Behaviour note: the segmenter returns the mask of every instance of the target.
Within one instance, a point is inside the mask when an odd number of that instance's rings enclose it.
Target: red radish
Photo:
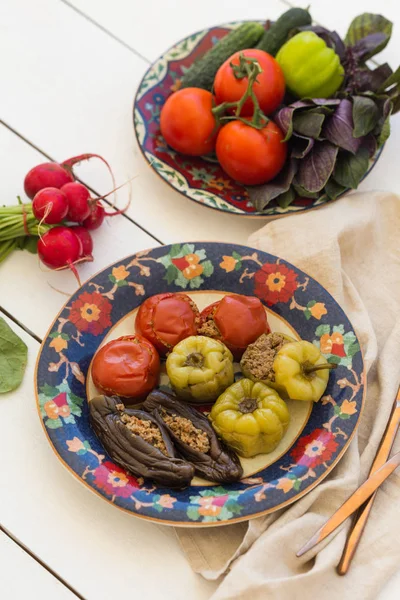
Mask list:
[[[105,210],[100,203],[96,203],[91,209],[90,216],[82,222],[84,227],[89,230],[93,230],[99,228],[102,224],[106,215]]]
[[[67,197],[62,190],[52,187],[48,187],[39,191],[35,196],[32,203],[32,210],[37,220],[49,224],[58,224],[67,216],[68,210],[68,202]]]
[[[51,187],[59,189],[67,183],[72,182],[74,178],[70,171],[69,171],[62,166],[56,163],[42,163],[29,171],[24,180],[24,187],[26,195],[32,200],[37,193],[37,192],[47,187]]]
[[[82,184],[78,182],[71,182],[63,186],[61,190],[66,195],[69,206],[67,218],[71,221],[81,223],[90,216],[91,209],[91,205],[97,201],[91,201],[89,190]]]
[[[40,164],[30,170],[26,176],[24,182],[24,187],[26,195],[32,200],[37,192],[46,187],[54,187],[60,189],[63,185],[74,181],[73,166],[81,162],[93,158],[97,158],[105,164],[110,173],[114,188],[116,187],[114,175],[109,164],[101,155],[87,153],[80,155],[68,159],[60,164],[53,162]]]
[[[78,261],[82,253],[82,245],[80,239],[69,227],[62,226],[52,228],[48,231],[39,239],[37,248],[40,259],[45,265],[51,269],[58,269],[71,268],[80,285],[79,277],[74,263]]]
[[[79,238],[81,242],[82,246],[82,252],[80,258],[84,258],[87,260],[93,260],[92,252],[93,250],[93,241],[88,229],[82,226],[74,226],[70,228]]]

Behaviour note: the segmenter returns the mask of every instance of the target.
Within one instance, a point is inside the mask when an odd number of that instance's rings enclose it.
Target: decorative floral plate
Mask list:
[[[235,22],[202,30],[178,42],[150,66],[140,84],[135,98],[133,114],[135,131],[139,146],[145,158],[153,169],[172,187],[196,202],[217,210],[250,217],[276,218],[322,206],[330,200],[325,195],[317,199],[299,198],[284,210],[273,200],[263,212],[257,211],[251,203],[246,188],[229,177],[215,160],[184,156],[172,150],[165,142],[160,132],[159,117],[162,106],[187,68],[231,29],[237,26],[239,22]],[[381,148],[371,161],[366,177],[378,159],[381,153]]]
[[[298,269],[274,256],[243,246],[215,243],[188,243],[160,247],[130,256],[105,269],[83,285],[70,299],[56,318],[41,346],[36,368],[36,388],[38,411],[49,442],[62,462],[82,483],[113,504],[140,517],[172,525],[209,526],[244,520],[274,511],[294,501],[315,487],[332,469],[347,448],[358,424],[364,397],[364,372],[362,354],[352,326],[343,311],[323,287]],[[325,395],[317,404],[290,401],[291,425],[274,453],[243,460],[244,480],[223,486],[195,478],[186,490],[174,491],[133,476],[112,462],[91,429],[88,418],[88,400],[95,392],[90,373],[91,358],[102,343],[134,331],[136,311],[146,297],[162,292],[184,291],[192,295],[200,308],[231,292],[258,296],[265,305],[272,330],[299,336],[316,344],[329,361],[339,366],[331,374]]]

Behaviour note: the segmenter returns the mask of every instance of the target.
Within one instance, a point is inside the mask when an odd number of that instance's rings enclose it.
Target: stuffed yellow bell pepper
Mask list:
[[[261,381],[278,390],[282,395],[295,400],[312,401],[317,402],[323,394],[327,386],[329,377],[329,370],[337,366],[328,362],[318,348],[308,341],[289,341],[288,337],[278,333],[260,336],[254,344],[249,345],[241,361],[241,367],[244,374],[255,381]]]
[[[279,443],[287,428],[290,418],[289,412],[286,404],[275,390],[260,382],[255,383],[249,379],[241,379],[226,389],[213,406],[209,417],[216,432],[224,441],[242,457],[251,457],[258,454],[272,452]]]
[[[220,341],[203,336],[190,336],[177,344],[169,355],[166,362],[167,375],[177,396],[187,401],[200,404],[214,401],[234,380],[233,357],[229,349]]]

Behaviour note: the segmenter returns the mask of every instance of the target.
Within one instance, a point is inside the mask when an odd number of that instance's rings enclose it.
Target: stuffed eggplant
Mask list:
[[[194,466],[179,458],[165,426],[152,415],[138,409],[126,409],[119,398],[101,395],[94,398],[89,402],[90,420],[92,427],[111,459],[135,475],[149,478],[159,485],[177,489],[183,488],[189,485],[194,473]]]
[[[165,427],[181,455],[193,465],[197,474],[205,479],[222,483],[227,483],[237,481],[244,475],[238,456],[225,445],[217,436],[206,417],[194,408],[180,402],[173,396],[160,390],[155,390],[149,394],[143,405],[144,409],[152,413],[159,424]]]

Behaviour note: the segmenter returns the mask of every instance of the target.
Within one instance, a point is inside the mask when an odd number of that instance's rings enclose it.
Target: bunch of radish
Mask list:
[[[21,236],[38,236],[37,251],[41,261],[49,268],[57,270],[67,268],[71,269],[79,281],[79,277],[75,265],[79,263],[92,260],[93,241],[90,232],[101,226],[106,216],[114,216],[122,213],[127,209],[107,211],[99,198],[91,198],[89,190],[81,183],[75,180],[73,168],[79,162],[93,158],[100,159],[110,171],[115,188],[114,176],[108,164],[101,156],[94,154],[84,154],[67,160],[60,164],[51,162],[38,165],[30,170],[23,181],[26,195],[32,200],[31,204],[21,204],[17,207],[8,207],[0,208],[0,261],[2,257],[2,243],[4,257],[15,247],[23,247],[17,243]]]

